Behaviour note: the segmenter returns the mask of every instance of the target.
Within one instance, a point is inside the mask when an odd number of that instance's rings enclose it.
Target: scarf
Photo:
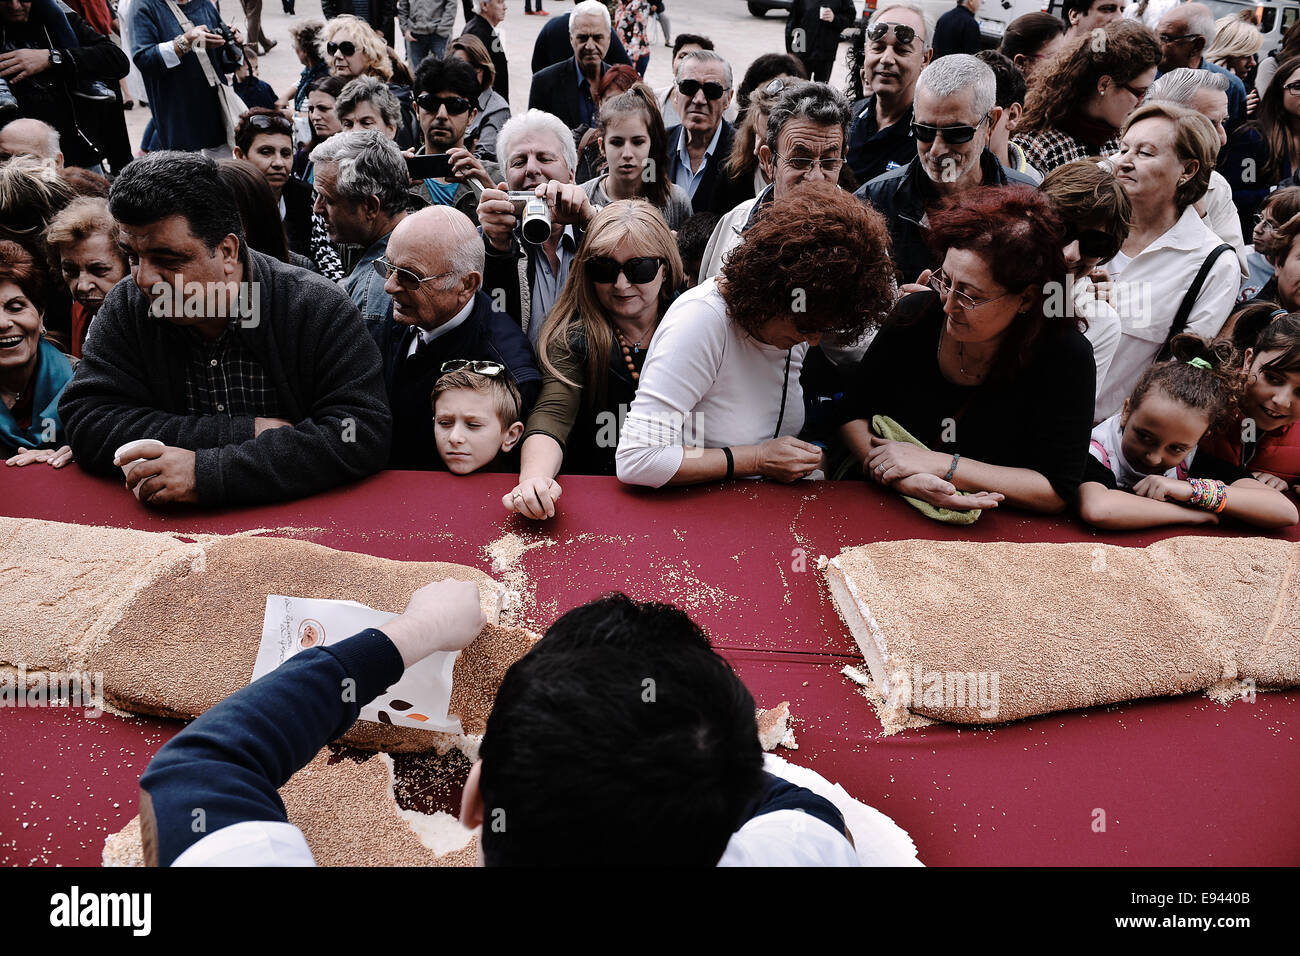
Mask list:
[[[68,358],[45,339],[39,339],[38,360],[32,377],[27,386],[33,393],[31,425],[21,431],[10,409],[0,402],[0,446],[18,449],[32,449],[44,447],[59,447],[66,443],[66,435],[58,414],[58,403],[67,384],[74,374]],[[51,422],[53,426],[53,438],[48,437]]]

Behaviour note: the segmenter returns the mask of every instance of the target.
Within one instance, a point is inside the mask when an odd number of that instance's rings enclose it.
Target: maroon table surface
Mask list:
[[[911,834],[923,862],[932,865],[1271,865],[1300,863],[1300,817],[1294,813],[1294,795],[1300,788],[1300,691],[1274,692],[1224,707],[1198,694],[1069,712],[983,729],[938,725],[884,737],[873,708],[839,672],[845,663],[862,664],[855,643],[833,608],[816,559],[856,544],[904,538],[1035,541],[1091,541],[1140,546],[1177,532],[1097,536],[1073,519],[1049,519],[1008,510],[987,512],[974,527],[955,529],[929,521],[885,491],[855,483],[827,482],[791,487],[755,482],[654,492],[625,488],[612,479],[566,477],[560,515],[538,524],[504,512],[499,499],[514,483],[509,476],[386,472],[359,484],[293,503],[235,510],[155,512],[144,508],[117,482],[36,466],[0,471],[0,514],[158,531],[227,533],[256,529],[391,559],[457,561],[493,573],[486,546],[511,532],[536,545],[497,578],[522,591],[526,622],[540,631],[567,609],[610,590],[678,603],[705,627],[763,707],[790,700],[800,749],[778,754],[815,770],[888,815]],[[0,708],[0,863],[97,865],[105,836],[123,827],[136,812],[138,778],[150,758],[181,724],[141,717],[86,716],[81,710]],[[1214,534],[1246,533],[1228,526]]]

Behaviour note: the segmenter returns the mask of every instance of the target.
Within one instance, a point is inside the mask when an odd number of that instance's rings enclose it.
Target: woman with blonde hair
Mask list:
[[[1236,75],[1249,85],[1256,66],[1256,57],[1263,44],[1263,36],[1253,24],[1231,14],[1216,21],[1217,31],[1212,44],[1204,53],[1204,58],[1213,64],[1225,68]]]
[[[554,479],[561,469],[575,473],[614,475],[619,427],[634,398],[648,347],[684,276],[677,245],[662,216],[652,204],[640,199],[613,202],[595,215],[572,265],[568,281],[541,331],[538,346],[543,372],[542,390],[526,424],[519,484],[502,500],[506,508],[536,519],[553,517],[561,489]]]
[[[384,81],[397,99],[401,108],[401,120],[395,140],[402,149],[418,146],[419,132],[416,122],[410,80],[404,68],[401,74],[395,75],[393,58],[382,36],[368,24],[355,16],[344,14],[329,20],[320,34],[321,52],[332,75],[348,78],[374,76]]]
[[[115,284],[127,275],[129,266],[117,243],[118,229],[109,212],[107,200],[99,198],[78,198],[53,217],[44,236],[53,271],[61,277],[72,297],[70,355],[80,359],[81,348],[92,321],[105,297]]]

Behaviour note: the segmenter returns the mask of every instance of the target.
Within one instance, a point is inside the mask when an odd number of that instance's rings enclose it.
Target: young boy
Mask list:
[[[469,474],[491,464],[501,455],[506,455],[516,446],[523,434],[520,393],[502,365],[490,362],[446,363],[461,366],[442,375],[435,384],[432,397],[437,451],[447,469],[455,475]]]

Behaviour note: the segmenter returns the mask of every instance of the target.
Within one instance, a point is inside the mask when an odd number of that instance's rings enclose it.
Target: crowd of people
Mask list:
[[[459,36],[451,0],[321,4],[327,20],[296,20],[289,38],[303,69],[296,85],[277,92],[257,77],[257,58],[275,46],[247,3],[247,40],[206,0],[80,1],[12,0],[0,15],[0,445],[10,465],[114,473],[147,506],[250,504],[301,497],[389,468],[517,474],[503,507],[538,521],[557,514],[565,474],[604,475],[647,487],[742,479],[858,479],[890,489],[934,519],[966,524],[991,507],[1074,514],[1102,530],[1239,521],[1274,530],[1296,524],[1300,477],[1300,135],[1300,25],[1267,57],[1250,16],[1215,19],[1203,4],[1066,0],[1062,17],[1036,12],[1011,22],[998,49],[984,49],[969,0],[934,23],[919,5],[884,0],[863,20],[847,0],[793,4],[786,49],[733,65],[706,35],[667,32],[667,11],[647,0],[585,0],[545,23],[532,53],[526,111],[513,115],[501,26],[506,0],[476,0]],[[765,800],[781,801],[749,754],[699,845],[716,861],[730,833]],[[381,633],[351,657],[312,656],[322,674],[361,669],[377,688],[414,660]],[[469,819],[509,788],[538,788],[485,746],[483,775],[468,791]],[[529,680],[575,672],[579,638],[547,637]],[[546,712],[523,682],[503,689],[492,728]],[[643,83],[656,17],[671,49],[673,84],[656,90]],[[137,154],[125,140],[131,70],[153,115]],[[160,809],[178,771],[164,760],[146,781]],[[848,845],[834,810],[800,808],[828,820],[827,855]],[[615,603],[598,611],[643,626],[647,608]],[[847,89],[828,84],[846,28]],[[530,859],[521,845],[489,847],[499,860]]]

